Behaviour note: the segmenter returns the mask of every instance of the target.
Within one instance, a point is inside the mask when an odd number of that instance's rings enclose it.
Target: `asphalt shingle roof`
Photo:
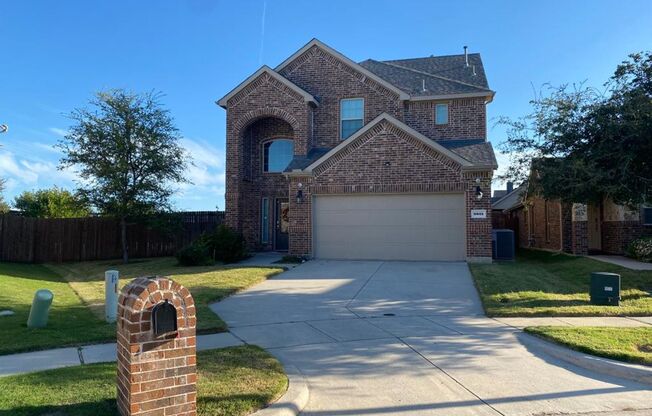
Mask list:
[[[523,198],[527,190],[527,181],[522,184],[511,192],[505,195],[494,203],[492,201],[492,210],[508,210],[514,208],[518,206],[523,202]]]
[[[497,162],[495,156],[492,145],[483,139],[453,139],[451,140],[436,140],[437,143],[456,153],[467,160],[477,165],[496,166]]]
[[[285,170],[285,172],[290,172],[297,169],[301,170],[304,169],[310,165],[315,161],[328,152],[331,149],[318,148],[314,148],[309,151],[308,156],[295,156],[291,161],[288,166]]]
[[[466,67],[464,55],[455,55],[384,61],[368,60],[358,63],[363,67],[388,82],[394,85],[412,96],[423,96],[491,92],[485,74],[480,54],[468,54],[470,66]]]

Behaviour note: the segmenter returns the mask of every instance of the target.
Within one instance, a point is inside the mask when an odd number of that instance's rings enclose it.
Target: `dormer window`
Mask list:
[[[350,99],[342,99],[340,102],[340,122],[341,126],[340,131],[342,140],[346,139],[361,128],[363,126],[364,112],[364,98],[352,98]]]
[[[284,171],[290,163],[293,157],[293,140],[289,139],[281,138],[265,142],[263,145],[263,171],[267,173],[279,173]]]
[[[448,119],[449,107],[447,103],[440,103],[435,105],[435,124],[438,125],[443,125],[448,124]]]

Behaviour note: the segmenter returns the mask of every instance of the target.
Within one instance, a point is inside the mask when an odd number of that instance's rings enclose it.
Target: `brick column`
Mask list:
[[[583,204],[573,204],[572,209],[572,253],[578,255],[588,255],[588,222],[587,205]]]
[[[311,191],[312,177],[308,176],[290,176],[289,193],[289,197],[290,209],[289,214],[290,218],[289,235],[289,253],[293,255],[302,256],[312,256],[312,196]],[[296,199],[296,195],[300,188],[304,196],[302,202],[298,203]],[[301,183],[301,188],[298,187]]]
[[[466,183],[467,189],[465,194],[466,198],[466,228],[467,262],[492,262],[492,229],[491,206],[491,186],[492,172],[464,172],[463,179]],[[471,219],[471,210],[484,210],[486,213],[486,218],[482,219]],[[481,199],[476,198],[476,187],[479,186],[483,195]],[[475,180],[480,178],[480,183]]]
[[[117,403],[120,414],[124,416],[196,416],[196,340],[195,336],[196,322],[194,300],[187,289],[166,277],[138,277],[125,287],[119,296],[117,331],[118,370],[117,377]],[[152,323],[152,311],[155,306],[165,304],[166,299],[176,310],[176,329],[157,334]],[[163,322],[161,314],[155,313],[159,322]]]

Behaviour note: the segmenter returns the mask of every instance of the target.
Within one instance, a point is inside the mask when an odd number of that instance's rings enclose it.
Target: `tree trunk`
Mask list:
[[[126,218],[122,217],[120,222],[121,232],[121,237],[123,256],[123,263],[126,264],[128,263],[128,253],[127,232],[127,227]]]

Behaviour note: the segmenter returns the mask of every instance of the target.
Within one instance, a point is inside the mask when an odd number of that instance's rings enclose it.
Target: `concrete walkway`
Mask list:
[[[637,260],[622,256],[616,255],[590,255],[589,258],[600,261],[617,265],[633,270],[645,270],[652,271],[652,263],[642,262]]]
[[[71,347],[0,356],[0,376],[3,376],[85,364],[116,361],[116,343],[111,343],[90,345],[79,347]],[[243,344],[241,340],[228,333],[219,333],[217,334],[201,335],[197,336],[197,349],[201,350],[221,348]]]
[[[519,327],[530,323],[495,320],[484,317],[468,268],[464,263],[425,263],[353,261],[311,261],[212,306],[229,325],[233,334],[246,342],[264,346],[286,364],[294,365],[306,377],[311,397],[302,415],[542,415],[593,413],[621,415],[634,410],[639,414],[652,413],[652,392],[649,386],[608,376],[599,375],[529,349],[519,341]],[[611,323],[645,325],[650,323],[625,318]],[[565,324],[597,323],[563,318]]]

